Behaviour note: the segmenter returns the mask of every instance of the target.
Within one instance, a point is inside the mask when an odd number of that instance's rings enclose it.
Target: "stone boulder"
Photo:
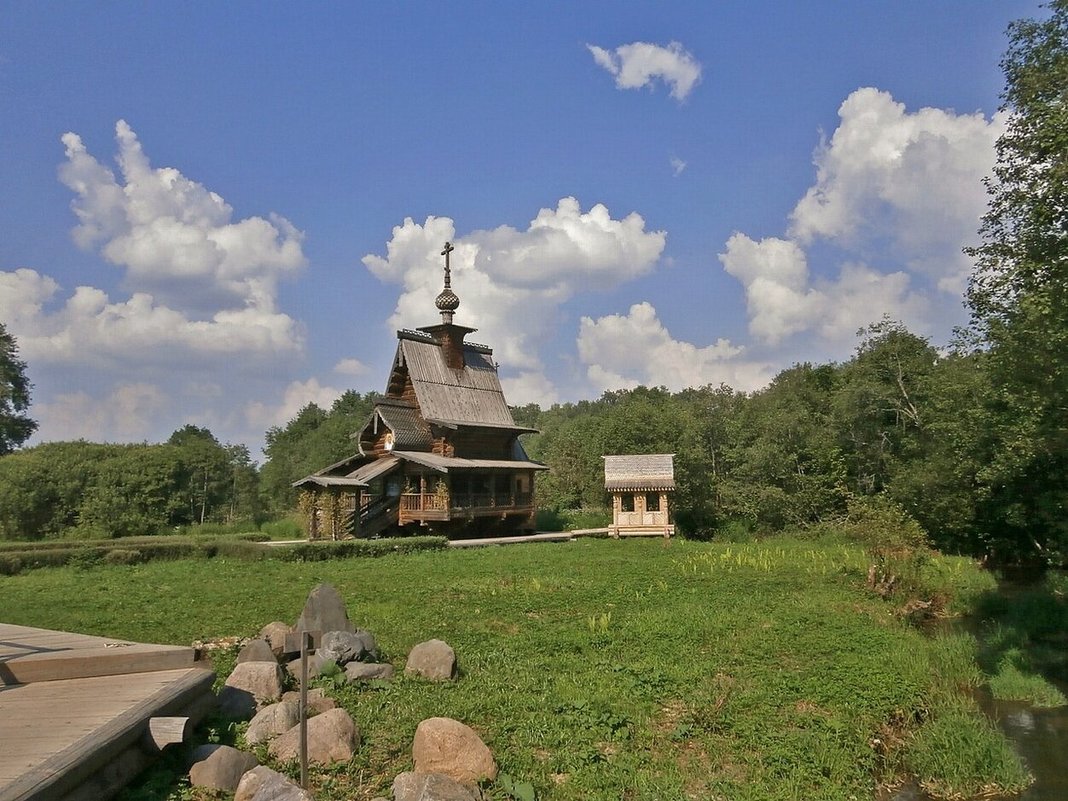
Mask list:
[[[409,654],[404,673],[411,675],[417,675],[434,680],[452,680],[456,678],[457,664],[454,650],[442,640],[434,639],[415,645]]]
[[[392,664],[386,663],[376,663],[352,662],[345,666],[345,673],[348,680],[353,681],[386,680],[390,679],[394,674],[394,668]]]
[[[245,773],[242,777],[234,796],[234,801],[314,801],[313,797],[282,774],[263,766],[259,766]]]
[[[285,647],[286,639],[291,632],[290,626],[280,621],[273,621],[262,628],[259,634],[259,638],[266,640],[270,647],[276,658],[281,658],[285,651]]]
[[[283,700],[265,707],[252,718],[246,731],[245,738],[248,743],[254,745],[267,741],[291,729],[299,724],[299,700]]]
[[[412,752],[416,773],[443,774],[463,784],[473,786],[483,779],[496,780],[498,770],[492,753],[475,731],[461,722],[448,718],[437,717],[422,721],[417,728],[413,741]]]
[[[311,713],[317,714],[336,708],[336,702],[330,697],[325,695],[324,691],[320,688],[308,689],[307,697],[308,708]],[[282,701],[291,701],[299,706],[299,699],[300,695],[299,691],[288,691],[282,695]]]
[[[376,641],[372,634],[364,629],[357,629],[353,632],[343,631],[330,631],[323,634],[320,645],[316,652],[324,659],[331,659],[339,665],[343,665],[349,662],[363,660],[374,661],[378,655]]]
[[[311,679],[318,677],[324,659],[317,653],[312,653],[308,655],[308,677]],[[287,662],[286,669],[299,683],[301,672],[301,660],[298,658]]]
[[[293,629],[293,633],[308,632],[317,635],[334,631],[355,632],[355,626],[350,622],[343,600],[337,590],[331,585],[323,583],[318,585],[310,592],[303,610]],[[313,639],[314,647],[319,644]]]
[[[392,786],[393,801],[481,801],[481,795],[477,790],[465,786],[442,774],[411,772],[406,772],[397,776]]]
[[[270,645],[265,639],[258,638],[249,641],[240,651],[236,661],[239,664],[247,662],[266,662],[277,663],[277,659]]]
[[[308,752],[308,761],[325,764],[348,761],[352,757],[359,745],[360,734],[353,719],[344,709],[334,708],[307,720]],[[269,753],[273,758],[284,760],[299,758],[299,746],[300,728],[299,724],[276,738],[269,747]]]
[[[191,786],[233,793],[239,785],[242,775],[258,765],[256,758],[250,754],[225,745],[205,745],[197,748],[193,754],[193,763],[188,774]]]
[[[222,717],[233,720],[249,720],[254,716],[257,710],[257,701],[251,692],[231,686],[223,686],[219,692],[217,700],[218,712]]]
[[[246,692],[251,695],[257,706],[277,700],[282,696],[282,674],[281,669],[275,661],[269,662],[246,662],[237,664],[225,682],[225,686]]]

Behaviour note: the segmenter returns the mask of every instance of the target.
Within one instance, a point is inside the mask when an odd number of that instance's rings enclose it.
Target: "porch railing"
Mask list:
[[[401,500],[401,509],[408,513],[459,511],[491,509],[511,509],[529,507],[532,503],[532,493],[456,493],[449,496],[444,496],[434,493],[415,493],[402,493]]]

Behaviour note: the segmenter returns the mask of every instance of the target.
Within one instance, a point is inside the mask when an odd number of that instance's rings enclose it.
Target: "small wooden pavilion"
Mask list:
[[[667,538],[675,533],[668,499],[675,488],[673,461],[674,454],[655,454],[651,455],[605,455],[605,488],[613,497],[613,520],[608,532],[614,537],[659,535]]]
[[[397,332],[398,344],[385,395],[379,399],[366,423],[353,436],[358,452],[294,483],[302,491],[301,502],[311,538],[371,537],[388,530],[413,531],[421,528],[452,535],[512,534],[533,531],[535,507],[534,474],[547,467],[528,458],[518,438],[535,430],[516,425],[507,406],[490,347],[464,341],[475,329],[453,324],[453,314],[461,302],[451,288],[449,256],[454,247],[446,242],[444,288],[435,301],[443,322],[432,326]]]

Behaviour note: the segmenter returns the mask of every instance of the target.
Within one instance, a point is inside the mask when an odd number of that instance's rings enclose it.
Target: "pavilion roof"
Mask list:
[[[641,491],[674,490],[675,486],[673,463],[673,454],[649,454],[647,455],[608,455],[603,457],[605,462],[605,489],[611,491]]]

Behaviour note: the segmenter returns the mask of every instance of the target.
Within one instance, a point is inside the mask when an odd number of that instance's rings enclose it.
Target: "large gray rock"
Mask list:
[[[414,646],[409,654],[404,673],[411,675],[417,675],[434,680],[453,680],[456,675],[456,659],[454,650],[444,641],[437,639],[433,639]]]
[[[272,651],[277,658],[281,657],[285,651],[285,647],[286,639],[291,632],[291,627],[280,621],[274,621],[264,626],[259,633],[259,638],[267,641],[270,646]]]
[[[265,639],[258,638],[249,641],[241,650],[238,655],[236,661],[238,664],[246,662],[266,662],[277,663],[277,659],[270,645]]]
[[[307,698],[308,707],[311,713],[317,714],[337,707],[336,702],[330,697],[325,695],[324,691],[320,688],[308,689]],[[300,695],[299,690],[283,693],[282,701],[292,701],[299,705],[299,699]]]
[[[398,774],[392,786],[394,801],[480,801],[481,795],[476,790],[465,786],[442,774],[411,772]]]
[[[217,706],[219,713],[222,717],[234,720],[248,720],[254,716],[257,710],[257,702],[253,694],[245,690],[230,686],[225,686],[220,689],[217,700]]]
[[[254,745],[267,741],[289,730],[299,724],[299,700],[283,700],[265,707],[252,718],[246,731],[245,738],[248,743]]]
[[[345,666],[345,673],[348,680],[353,681],[386,680],[390,679],[394,674],[394,668],[392,664],[386,663],[376,663],[352,662]]]
[[[316,586],[309,594],[304,608],[292,630],[296,633],[302,632],[319,633],[338,631],[354,632],[355,628],[349,619],[344,602],[336,589],[331,585],[325,583]]]
[[[353,719],[344,709],[334,708],[307,720],[308,754],[309,761],[325,764],[347,761],[352,757],[359,745],[360,734]],[[272,757],[282,760],[299,758],[299,744],[300,730],[299,724],[274,740],[269,747],[269,752]]]
[[[281,698],[282,690],[282,673],[280,667],[275,661],[268,662],[246,662],[237,664],[225,682],[225,686],[234,688],[251,694],[258,707]]]
[[[476,785],[483,779],[495,780],[498,771],[492,753],[474,730],[462,723],[450,718],[437,717],[422,721],[417,728],[413,741],[412,754],[416,773],[441,773],[465,785]]]
[[[242,775],[258,765],[256,758],[250,754],[225,745],[206,745],[195,749],[193,756],[193,763],[189,772],[190,784],[194,787],[213,789],[233,793],[239,785]]]
[[[364,629],[358,629],[354,632],[344,631],[330,631],[323,634],[320,645],[316,652],[325,659],[331,659],[339,665],[343,665],[351,661],[364,660],[372,661],[377,659],[377,644],[372,634]]]
[[[312,796],[283,775],[264,766],[259,766],[245,773],[242,777],[234,796],[234,801],[314,801]]]

